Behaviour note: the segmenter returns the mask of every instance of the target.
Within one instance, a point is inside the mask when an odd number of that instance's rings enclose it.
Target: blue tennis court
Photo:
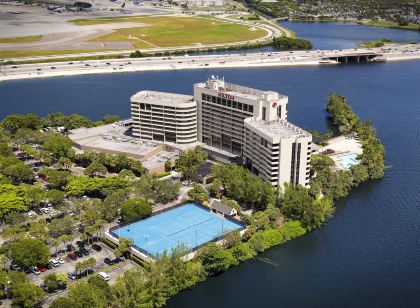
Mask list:
[[[188,203],[168,211],[114,230],[112,233],[117,236],[132,239],[135,245],[154,256],[161,254],[166,250],[169,254],[176,245],[182,244],[191,249],[229,232],[241,229],[242,225],[216,215],[192,203]]]

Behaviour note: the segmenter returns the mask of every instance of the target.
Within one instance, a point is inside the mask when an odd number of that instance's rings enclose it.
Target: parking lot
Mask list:
[[[35,284],[39,286],[43,281],[45,276],[51,273],[62,273],[66,274],[69,272],[75,272],[75,265],[77,262],[84,261],[92,257],[96,259],[96,265],[92,268],[96,272],[107,265],[104,263],[104,259],[107,258],[114,259],[115,257],[114,253],[109,247],[102,243],[98,243],[102,248],[102,250],[98,252],[92,249],[90,245],[85,246],[89,253],[89,255],[81,257],[74,261],[70,260],[67,256],[68,253],[62,254],[58,256],[64,258],[64,263],[43,272],[38,275],[32,273],[28,275],[29,279]]]

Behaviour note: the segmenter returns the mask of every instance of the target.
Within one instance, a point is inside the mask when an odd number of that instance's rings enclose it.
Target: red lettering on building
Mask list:
[[[231,100],[234,100],[235,98],[234,96],[226,93],[220,92],[218,94],[219,97]]]
[[[272,108],[276,108],[277,107],[277,103],[275,102],[272,103]]]

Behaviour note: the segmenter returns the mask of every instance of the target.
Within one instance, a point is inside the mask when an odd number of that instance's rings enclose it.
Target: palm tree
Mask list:
[[[102,235],[103,230],[107,223],[107,221],[102,219],[98,220],[95,224],[95,228],[97,232],[97,236],[101,237]]]
[[[83,262],[78,262],[75,264],[75,268],[76,276],[78,272],[81,273],[84,269],[85,271],[86,264],[85,266],[85,261],[81,261]]]
[[[96,264],[96,259],[92,257],[90,258],[89,259],[85,261],[86,267],[89,267],[92,271],[92,269]]]

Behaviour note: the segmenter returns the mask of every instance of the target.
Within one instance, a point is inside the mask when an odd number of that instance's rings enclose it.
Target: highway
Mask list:
[[[305,65],[338,64],[335,60],[328,59],[344,56],[355,56],[369,54],[379,54],[378,58],[388,61],[401,60],[420,59],[420,44],[410,44],[408,45],[392,46],[380,48],[339,50],[322,50],[283,52],[247,53],[191,56],[178,56],[131,58],[61,62],[29,64],[0,65],[0,81],[34,78],[109,73],[187,69],[226,68]]]

